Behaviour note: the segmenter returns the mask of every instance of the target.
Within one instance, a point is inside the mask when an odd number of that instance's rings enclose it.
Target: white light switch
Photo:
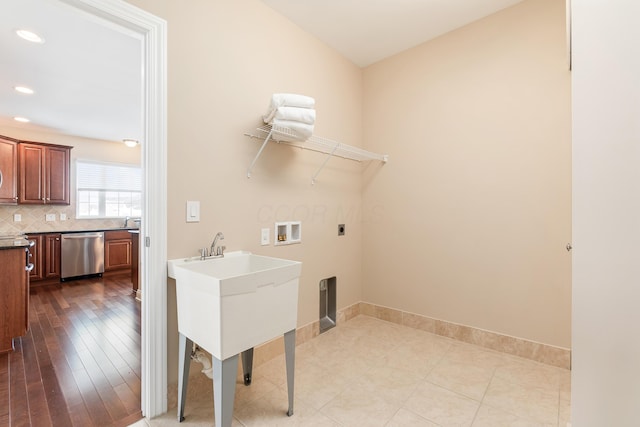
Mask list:
[[[49,222],[50,221],[55,221],[56,219],[56,215],[54,214],[46,214],[45,221]]]
[[[14,214],[13,219],[14,217],[14,222],[21,222],[21,214]]]
[[[186,222],[200,222],[200,201],[186,201]]]
[[[269,228],[262,228],[261,231],[261,245],[266,246],[264,245],[269,245],[269,238],[270,232]]]
[[[64,213],[60,213],[59,216],[60,221],[66,221],[67,219],[67,215]]]

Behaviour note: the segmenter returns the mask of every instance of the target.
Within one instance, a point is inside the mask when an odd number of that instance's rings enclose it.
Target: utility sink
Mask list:
[[[296,328],[297,318],[298,284],[302,263],[294,261],[257,255],[244,251],[228,252],[221,258],[210,258],[202,260],[198,257],[172,260],[168,261],[168,275],[176,280],[178,319],[178,328],[180,332],[218,359],[223,360],[281,335]]]

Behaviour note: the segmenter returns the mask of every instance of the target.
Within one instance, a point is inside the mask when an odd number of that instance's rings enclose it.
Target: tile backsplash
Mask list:
[[[75,219],[75,209],[74,205],[65,206],[55,205],[29,206],[31,205],[18,205],[14,206],[0,206],[0,233],[25,233],[46,232],[69,231],[122,228],[124,225],[124,220],[119,218],[111,219]],[[46,221],[47,214],[51,214],[55,216],[55,221]],[[22,217],[20,222],[14,221],[14,214],[18,214]],[[60,221],[60,214],[66,214],[66,220]]]

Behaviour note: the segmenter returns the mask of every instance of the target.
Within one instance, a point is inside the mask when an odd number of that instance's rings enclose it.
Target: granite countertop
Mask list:
[[[10,249],[25,248],[32,246],[34,243],[29,241],[25,238],[17,236],[13,237],[6,237],[0,238],[0,250]]]
[[[117,228],[113,228],[107,229],[103,228],[99,229],[74,230],[63,230],[47,231],[43,231],[25,232],[24,234],[28,235],[39,234],[56,234],[79,233],[95,232],[118,231],[130,231],[130,232],[134,230],[138,231],[140,229],[136,227],[128,227],[126,228],[122,227]]]

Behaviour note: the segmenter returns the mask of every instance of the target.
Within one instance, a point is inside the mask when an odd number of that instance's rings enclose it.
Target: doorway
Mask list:
[[[142,302],[142,347],[141,351],[142,385],[142,400],[141,405],[143,416],[151,418],[167,411],[167,332],[166,309],[167,302],[166,283],[167,200],[166,175],[166,22],[130,4],[116,0],[61,0],[62,2],[85,12],[91,17],[118,28],[133,32],[142,41],[143,87],[143,137],[142,154],[143,184],[143,213],[140,234],[140,242]]]

